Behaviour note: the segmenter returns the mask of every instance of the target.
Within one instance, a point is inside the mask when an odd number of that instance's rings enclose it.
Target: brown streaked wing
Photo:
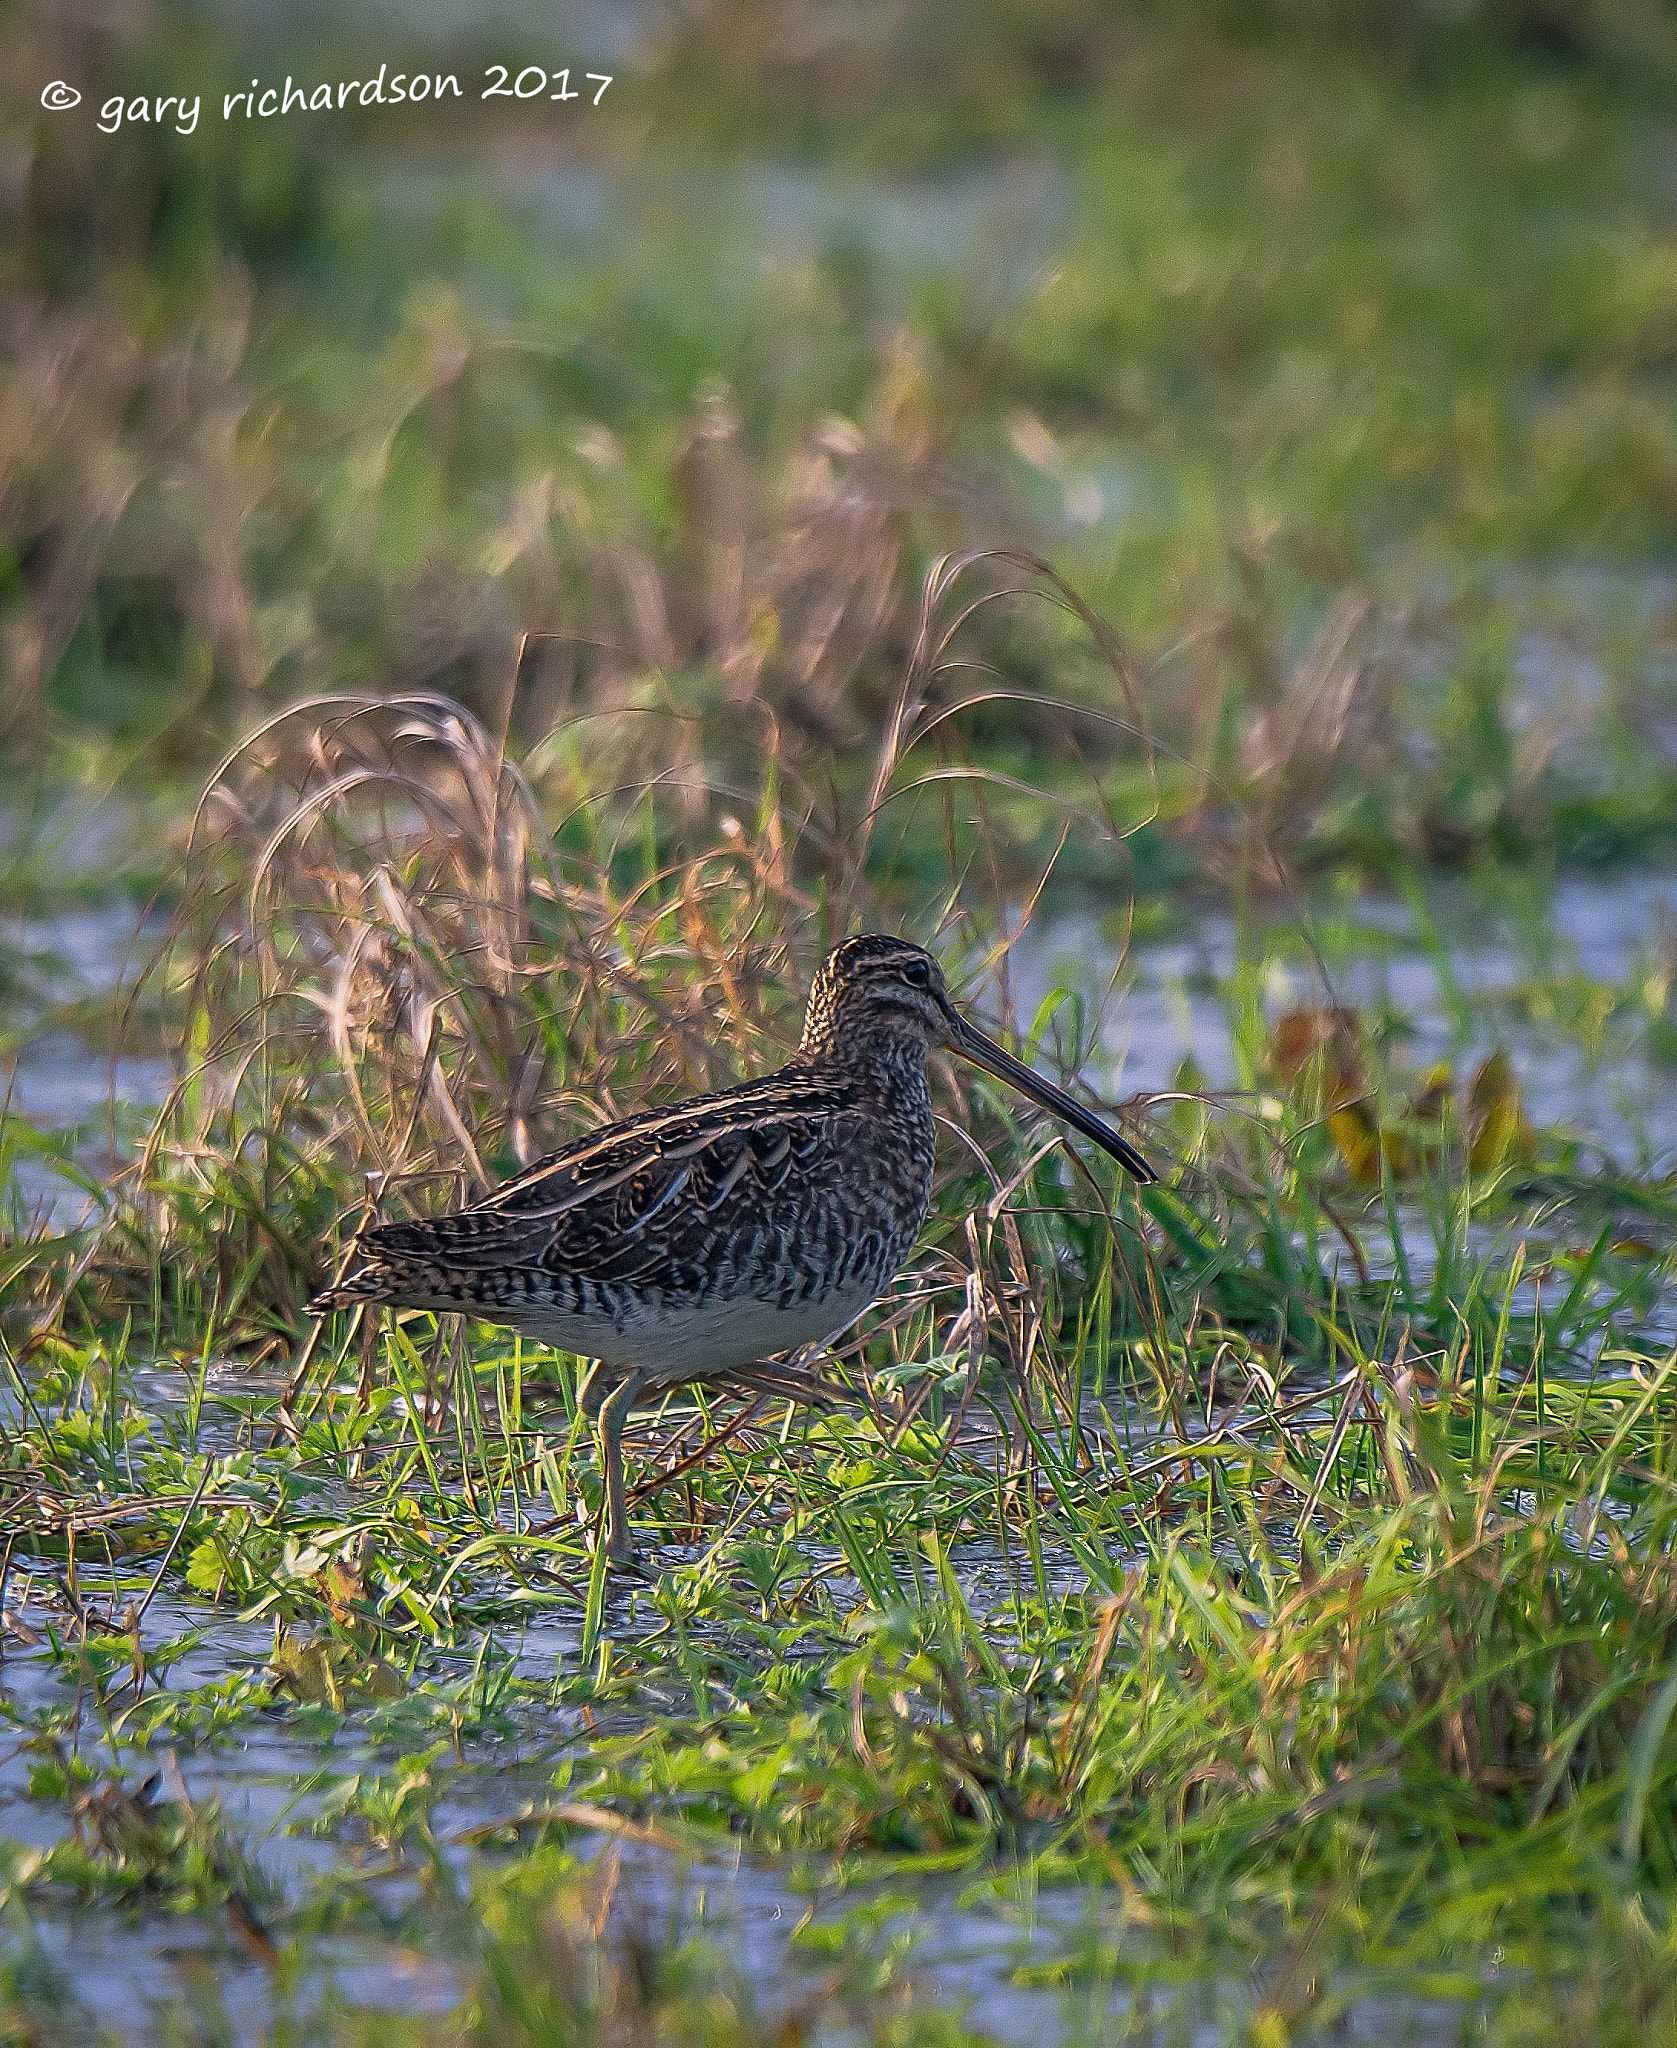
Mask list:
[[[731,1119],[699,1145],[689,1139],[557,1218],[541,1262],[549,1271],[628,1286],[662,1284],[699,1294],[734,1270],[744,1283],[743,1257],[758,1265],[772,1242],[785,1252],[823,1189],[838,1176],[863,1129],[861,1116],[826,1099],[817,1107],[760,1115],[749,1122]]]
[[[640,1114],[540,1159],[487,1199],[462,1211],[417,1223],[379,1226],[367,1233],[368,1246],[393,1255],[444,1260],[454,1268],[480,1272],[537,1266],[594,1280],[629,1283],[703,1254],[707,1242],[761,1213],[794,1167],[808,1171],[825,1148],[843,1151],[856,1132],[854,1087],[840,1079],[781,1073],[723,1094]]]
[[[783,1071],[727,1091],[636,1114],[538,1159],[468,1213],[513,1211],[522,1215],[557,1216],[659,1159],[692,1157],[732,1130],[773,1126],[781,1120],[807,1118],[854,1107],[859,1096],[855,1084],[842,1077]]]

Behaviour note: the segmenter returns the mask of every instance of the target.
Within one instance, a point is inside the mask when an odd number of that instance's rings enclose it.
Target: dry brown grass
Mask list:
[[[263,461],[237,445],[251,398],[240,377],[249,311],[248,295],[231,280],[206,306],[197,329],[151,345],[109,308],[53,309],[19,294],[0,299],[0,536],[20,567],[0,612],[0,729],[18,759],[40,750],[48,688],[79,629],[103,630],[123,602],[156,611],[179,650],[175,685],[154,714],[154,737],[178,757],[194,758],[202,742],[183,729],[214,697],[243,708],[265,679],[243,541],[246,518],[266,485]]]
[[[1090,772],[1082,798],[1028,790],[967,761],[962,721],[994,704],[995,691],[960,691],[972,622],[1021,591],[1075,605],[1040,563],[978,555],[944,563],[928,583],[916,644],[881,741],[841,782],[811,783],[767,706],[719,707],[714,724],[762,736],[754,759],[714,773],[710,727],[686,723],[688,763],[672,770],[672,713],[577,721],[519,760],[463,706],[431,693],[321,697],[267,719],[221,764],[196,810],[182,854],[183,892],[170,930],[131,998],[163,1018],[177,1078],[139,1159],[112,1187],[99,1260],[220,1295],[223,1315],[294,1322],[364,1194],[396,1212],[460,1200],[567,1136],[647,1102],[702,1091],[778,1063],[795,1043],[808,978],[825,949],[856,926],[906,924],[934,944],[975,995],[1008,1010],[1006,959],[1069,844],[1122,878],[1127,830]],[[993,1296],[1009,1299],[1029,1263],[999,1204],[983,1227],[1005,1255]],[[1033,713],[1076,727],[1078,708],[1033,701]],[[1093,1022],[1061,1055],[1074,1070],[1092,1047]]]

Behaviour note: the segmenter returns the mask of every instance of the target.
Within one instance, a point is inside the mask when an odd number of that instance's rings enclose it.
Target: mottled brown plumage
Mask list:
[[[630,1555],[621,1466],[620,1427],[638,1396],[695,1381],[730,1381],[808,1396],[814,1385],[793,1367],[765,1361],[838,1335],[879,1295],[911,1248],[928,1206],[935,1146],[926,1056],[940,1042],[1024,1089],[1111,1152],[1142,1181],[1155,1177],[1143,1158],[1091,1113],[1023,1067],[952,1010],[936,963],[916,945],[868,934],[845,942],[824,963],[813,983],[800,1050],[780,1072],[718,1094],[632,1116],[540,1160],[486,1200],[436,1220],[375,1226],[362,1233],[345,1276],[312,1305],[317,1313],[365,1302],[465,1312],[512,1325],[560,1348],[598,1361],[587,1388],[599,1415],[607,1499],[605,1540],[614,1559]]]

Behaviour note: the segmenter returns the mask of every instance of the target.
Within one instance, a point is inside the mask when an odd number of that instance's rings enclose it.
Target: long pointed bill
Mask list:
[[[1033,1071],[952,1010],[951,1046],[957,1053],[1020,1091],[1117,1159],[1139,1183],[1153,1183],[1159,1177],[1144,1157],[1117,1132],[1065,1092]]]

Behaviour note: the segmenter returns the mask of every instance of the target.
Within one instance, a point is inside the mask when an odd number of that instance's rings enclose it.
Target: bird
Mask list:
[[[1101,1118],[1007,1052],[955,1009],[936,959],[918,944],[891,935],[865,932],[840,942],[813,977],[799,1050],[780,1070],[724,1091],[629,1115],[537,1160],[484,1199],[432,1219],[368,1225],[353,1242],[340,1277],[309,1304],[315,1316],[364,1304],[472,1314],[594,1363],[582,1386],[583,1409],[595,1419],[604,1485],[599,1541],[613,1566],[633,1563],[620,1438],[632,1405],[685,1384],[735,1385],[811,1398],[797,1365],[771,1361],[835,1340],[880,1296],[912,1248],[931,1202],[935,1128],[927,1058],[942,1046],[1016,1088],[1116,1159],[1139,1184],[1158,1179],[1145,1157]]]

